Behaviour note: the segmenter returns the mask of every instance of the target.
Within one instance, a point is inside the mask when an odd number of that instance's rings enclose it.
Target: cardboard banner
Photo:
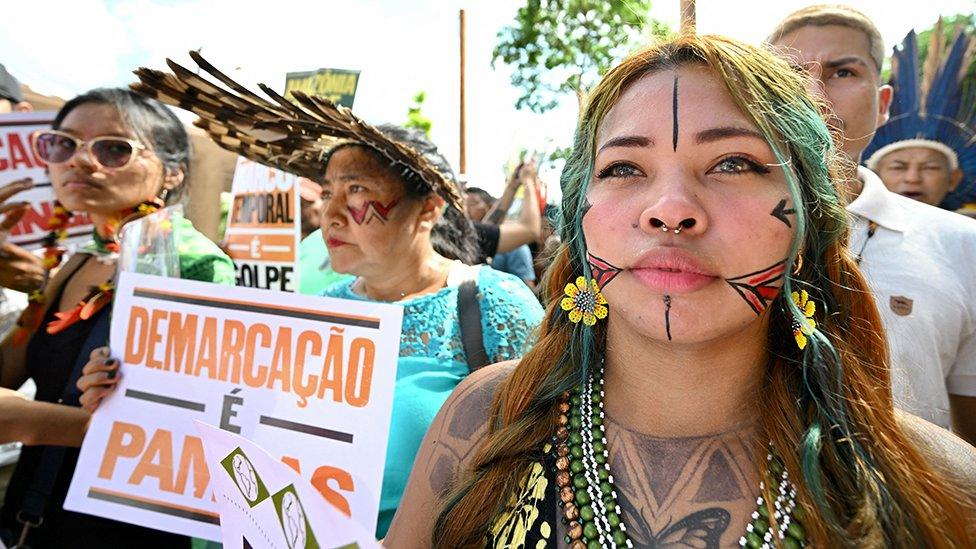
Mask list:
[[[285,97],[294,100],[290,92],[297,90],[313,95],[326,97],[334,103],[352,109],[361,71],[338,69],[323,68],[316,71],[296,72],[290,72],[286,74]]]
[[[237,274],[237,286],[295,292],[298,288],[298,246],[301,240],[301,206],[297,180],[294,175],[239,157],[232,184],[232,203],[229,211],[224,242],[228,253],[234,261]]]
[[[309,482],[303,479],[293,470],[276,459],[264,449],[245,438],[196,421],[207,458],[221,520],[222,545],[226,549],[241,549],[255,547],[298,549],[327,548],[379,548],[371,531],[367,531],[347,517],[341,508],[329,504]]]
[[[212,540],[220,540],[218,512],[202,443],[193,422],[198,420],[241,435],[266,448],[309,481],[327,501],[341,509],[368,532],[375,530],[390,420],[403,307],[232,287],[123,272],[115,296],[111,332],[113,355],[122,362],[120,384],[92,418],[65,503],[66,509]]]
[[[30,136],[34,131],[50,128],[56,112],[28,112],[0,114],[0,186],[28,177],[33,179],[34,187],[11,198],[10,202],[30,201],[30,209],[10,233],[8,241],[32,250],[39,249],[49,230],[49,220],[52,216],[55,195],[43,161],[36,157],[31,146]],[[89,240],[93,227],[86,214],[75,214],[68,226],[69,239],[63,244],[70,249]]]

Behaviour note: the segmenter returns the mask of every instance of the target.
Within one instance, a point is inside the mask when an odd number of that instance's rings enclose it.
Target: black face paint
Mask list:
[[[671,308],[672,300],[671,296],[666,295],[662,298],[665,306],[665,325],[667,337],[670,342],[672,339],[670,324],[670,312]]]
[[[780,284],[786,263],[785,259],[777,263],[761,270],[734,278],[725,281],[744,299],[757,315],[761,315],[768,305],[778,294],[780,290]]]
[[[673,107],[672,111],[673,119],[673,150],[676,151],[678,140],[678,129],[679,131],[678,122],[678,78],[675,74],[673,84]]]
[[[787,208],[787,199],[782,199],[773,210],[770,215],[781,221],[788,227],[793,228],[788,217],[790,215],[796,214],[796,210],[792,208]]]
[[[589,211],[592,207],[592,205],[588,200],[588,198],[584,198],[584,200],[581,219],[584,218]]]

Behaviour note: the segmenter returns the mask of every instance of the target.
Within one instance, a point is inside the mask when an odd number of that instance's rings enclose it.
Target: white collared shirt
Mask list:
[[[976,396],[976,220],[919,202],[888,191],[877,175],[862,166],[857,174],[864,184],[862,192],[846,209],[854,215],[850,248],[853,254],[862,256],[860,267],[873,291],[886,329],[891,351],[892,387],[896,406],[943,427],[949,428],[949,394]],[[868,238],[868,221],[877,224],[873,237]]]

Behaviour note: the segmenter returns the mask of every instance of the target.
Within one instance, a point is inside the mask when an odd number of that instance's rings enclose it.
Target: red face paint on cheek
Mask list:
[[[366,201],[359,209],[352,206],[346,206],[352,216],[355,223],[361,225],[368,223],[375,218],[385,224],[389,219],[390,211],[399,203],[399,199],[395,199],[386,205],[384,205],[377,201]]]

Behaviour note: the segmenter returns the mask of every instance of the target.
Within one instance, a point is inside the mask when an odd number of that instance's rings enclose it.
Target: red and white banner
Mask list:
[[[30,209],[11,231],[9,241],[29,249],[38,249],[49,231],[48,223],[53,211],[55,196],[45,165],[34,153],[29,139],[34,131],[49,128],[55,116],[54,112],[30,112],[26,113],[13,113],[0,115],[0,187],[13,181],[29,177],[33,179],[34,187],[12,197],[11,202],[25,201],[30,203]],[[91,222],[85,214],[75,214],[69,224],[68,231],[69,235],[68,246],[84,243],[89,239],[92,231]]]

